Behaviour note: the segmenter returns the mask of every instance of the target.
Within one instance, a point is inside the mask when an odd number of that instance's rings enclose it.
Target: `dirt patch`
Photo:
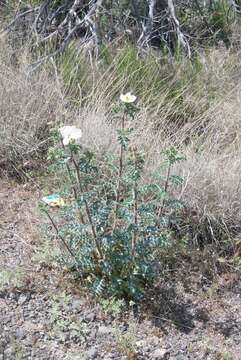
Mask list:
[[[226,274],[217,278],[213,281],[204,278],[203,274],[195,273],[184,274],[181,269],[158,285],[151,293],[147,303],[141,308],[126,311],[116,303],[107,306],[95,304],[83,291],[60,274],[54,263],[48,268],[33,260],[40,246],[45,246],[44,240],[40,235],[39,228],[41,221],[37,206],[39,191],[31,185],[21,185],[1,180],[0,186],[0,359],[51,359],[55,360],[70,359],[166,359],[180,360],[193,359],[230,359],[239,360],[241,356],[241,323],[240,319],[241,307],[241,283],[237,275]]]

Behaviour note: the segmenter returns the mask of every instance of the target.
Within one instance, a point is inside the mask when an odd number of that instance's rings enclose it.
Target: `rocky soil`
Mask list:
[[[38,189],[29,185],[18,185],[0,179],[0,360],[25,359],[52,360],[103,359],[164,359],[183,360],[190,359],[241,360],[241,283],[237,274],[226,274],[216,277],[214,282],[209,281],[196,271],[181,275],[181,271],[177,271],[178,275],[169,276],[169,281],[161,281],[142,308],[137,311],[124,311],[121,304],[97,304],[60,270],[51,258],[53,248],[41,234],[40,227],[40,215],[37,209],[37,203],[40,195]]]

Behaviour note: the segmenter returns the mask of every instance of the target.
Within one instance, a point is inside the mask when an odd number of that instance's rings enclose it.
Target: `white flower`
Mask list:
[[[68,145],[71,141],[75,141],[80,139],[82,136],[82,131],[78,128],[74,126],[65,126],[59,129],[59,130],[61,134],[63,140],[63,144],[66,145]]]
[[[137,97],[129,92],[125,94],[121,94],[120,96],[120,100],[125,103],[134,103],[136,101]]]

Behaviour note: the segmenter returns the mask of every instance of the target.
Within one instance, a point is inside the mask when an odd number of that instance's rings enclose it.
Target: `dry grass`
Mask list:
[[[240,85],[236,85],[220,102],[204,112],[202,118],[193,119],[180,129],[175,129],[174,133],[169,134],[164,122],[158,132],[154,133],[149,130],[144,137],[148,151],[148,169],[156,169],[161,163],[160,150],[175,143],[187,160],[176,166],[175,171],[179,173],[185,181],[182,187],[175,191],[177,196],[187,204],[188,215],[184,223],[188,227],[193,239],[199,242],[216,242],[230,240],[241,231],[241,206],[240,202],[241,186],[241,144],[240,140],[241,119],[239,114],[241,105],[240,90]]]
[[[200,214],[208,219],[214,217],[217,222],[215,227],[217,235],[210,225],[210,233],[213,238],[218,237],[219,230],[226,232],[236,233],[240,232],[241,226],[241,208],[240,203],[241,181],[241,156],[240,129],[241,121],[239,116],[236,116],[241,104],[239,98],[233,99],[234,92],[231,97],[226,99],[220,106],[216,113],[213,114],[213,122],[206,131],[206,138],[203,139],[203,149],[201,154],[194,154],[192,150],[188,156],[189,170],[192,175],[192,177],[185,192],[185,196],[188,202],[192,204],[194,208],[198,209]],[[240,89],[239,86],[236,90],[238,95]]]
[[[219,241],[220,233],[227,238],[241,230],[241,209],[240,202],[241,180],[240,103],[240,86],[237,78],[238,54],[221,51],[215,51],[205,59],[205,66],[199,76],[200,83],[187,82],[178,96],[170,98],[171,86],[160,90],[156,97],[160,99],[158,105],[152,109],[140,96],[142,108],[136,120],[135,142],[147,152],[147,173],[161,164],[160,151],[166,147],[175,144],[180,148],[186,159],[177,170],[185,179],[184,185],[178,191],[178,196],[183,199],[192,215],[191,231],[196,239],[200,237]],[[117,148],[115,129],[118,122],[110,111],[113,94],[117,92],[117,88],[125,89],[129,79],[122,78],[117,82],[113,70],[96,79],[86,100],[86,93],[80,107],[73,105],[63,91],[62,81],[54,67],[49,71],[43,69],[29,77],[25,69],[28,59],[25,51],[18,60],[18,65],[11,65],[6,45],[2,44],[5,49],[0,59],[0,163],[6,168],[17,169],[40,157],[48,146],[49,122],[51,127],[56,121],[68,124],[75,124],[83,129],[83,143],[100,153],[108,151],[114,152]],[[207,100],[210,96],[210,86],[215,88],[216,101],[207,108]],[[181,109],[175,107],[178,97],[184,99]],[[109,90],[112,83],[115,89]],[[173,123],[172,114],[177,121]],[[190,108],[194,109],[188,114]],[[208,85],[208,79],[212,81]]]
[[[0,162],[4,168],[13,171],[17,171],[25,165],[37,158],[46,150],[48,142],[48,123],[53,122],[62,112],[61,110],[64,104],[56,85],[44,69],[34,76],[30,77],[26,71],[26,65],[28,61],[27,52],[22,51],[22,57],[17,59],[18,65],[11,56],[7,57],[8,51],[7,47],[1,43],[1,53],[6,55],[0,57],[0,158]]]
[[[141,147],[145,149],[147,156],[147,173],[157,168],[163,162],[159,152],[169,146],[175,144],[187,159],[175,170],[180,173],[185,180],[184,184],[178,191],[177,195],[187,204],[188,216],[184,221],[185,231],[188,230],[192,238],[200,243],[227,241],[230,246],[230,240],[240,232],[241,226],[241,208],[240,204],[241,182],[241,147],[240,136],[241,120],[239,115],[241,103],[240,96],[241,87],[237,79],[237,55],[229,52],[223,53],[223,48],[220,52],[216,51],[209,59],[209,63],[206,64],[206,72],[202,74],[201,84],[210,78],[213,82],[217,93],[217,98],[207,110],[204,105],[201,112],[197,110],[198,104],[202,104],[202,92],[192,94],[193,84],[190,84],[190,88],[185,88],[182,94],[186,101],[196,101],[195,110],[189,116],[185,113],[185,124],[180,125],[180,121],[173,122],[170,116],[174,111],[175,98],[167,103],[168,89],[159,94],[160,100],[160,105],[158,109],[143,107],[136,120],[136,132],[132,139]],[[106,98],[102,97],[103,92],[99,92],[91,106],[85,108],[85,116],[76,117],[76,124],[84,129],[86,145],[102,149],[114,151],[116,147],[112,116],[105,105]],[[180,119],[184,119],[183,113],[179,113]],[[185,106],[182,111],[188,111]],[[211,94],[207,92],[207,97]]]

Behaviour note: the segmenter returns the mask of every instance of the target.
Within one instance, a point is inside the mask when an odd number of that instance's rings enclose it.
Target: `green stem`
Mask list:
[[[45,212],[51,223],[55,230],[57,236],[61,241],[67,250],[70,254],[75,260],[76,262],[76,260],[75,256],[73,252],[66,241],[65,240],[59,233],[58,227],[57,226],[47,210],[45,210]]]
[[[122,143],[120,147],[119,164],[118,180],[117,189],[116,199],[115,216],[115,220],[114,224],[115,224],[117,219],[119,206],[120,197],[121,179],[123,171],[123,163],[124,151],[124,147]],[[121,126],[121,127],[122,132],[125,128],[125,112],[122,117]],[[115,229],[115,225],[114,226]]]
[[[169,182],[171,169],[171,164],[169,161],[168,167],[167,174],[164,187],[165,196],[166,196],[167,191],[169,186]],[[157,216],[156,221],[157,226],[159,226],[159,221],[161,216],[162,216],[166,202],[166,200],[164,196],[164,200],[163,198],[162,204],[159,209],[158,212]]]
[[[132,254],[133,258],[135,256],[135,252],[137,237],[137,233],[138,217],[137,212],[138,214],[138,189],[137,180],[135,180],[134,187],[134,223],[135,227],[132,238]]]
[[[72,180],[72,177],[70,168],[67,162],[66,165],[66,166],[69,178],[71,185],[72,190],[74,195],[75,201],[78,207],[79,217],[80,222],[83,224],[85,224],[84,217],[81,211],[81,207],[79,206],[77,192]],[[62,147],[64,150],[65,152],[65,148],[62,139],[61,142]]]
[[[95,228],[91,214],[87,200],[84,200],[84,202],[86,213],[89,223],[90,223],[93,236],[98,253],[99,256],[102,260],[103,258],[103,253],[101,247],[97,238],[97,236]],[[81,179],[79,167],[75,159],[74,158],[73,153],[71,153],[71,159],[74,165],[76,172],[78,185],[82,194],[84,193],[84,190],[81,183]]]

